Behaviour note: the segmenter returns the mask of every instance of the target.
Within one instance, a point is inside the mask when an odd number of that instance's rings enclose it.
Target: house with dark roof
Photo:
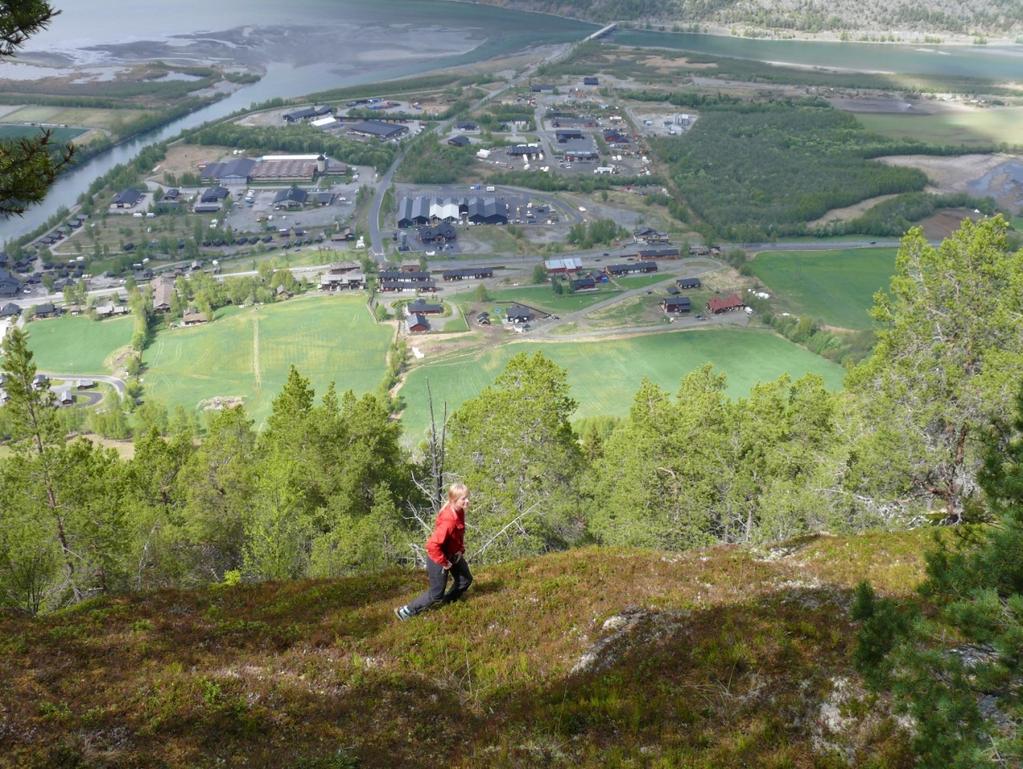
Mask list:
[[[564,156],[566,160],[577,161],[594,160],[599,159],[599,152],[595,143],[592,138],[588,137],[574,139],[570,139],[559,144],[560,148],[564,149]]]
[[[658,268],[656,262],[646,261],[639,261],[635,262],[609,265],[604,270],[610,276],[622,276],[632,274],[637,274],[657,272]]]
[[[469,138],[463,135],[457,135],[448,139],[448,144],[452,146],[460,147],[464,147],[469,146],[471,142]]]
[[[419,299],[407,305],[405,309],[407,315],[429,315],[433,314],[437,315],[442,314],[444,310],[443,305],[425,302],[427,301]]]
[[[707,304],[707,310],[713,314],[720,314],[733,311],[744,307],[744,303],[737,293],[733,293],[724,297],[712,297]]]
[[[8,303],[0,307],[0,318],[16,318],[20,316],[22,311],[20,306],[12,302],[13,303]]]
[[[21,291],[21,283],[11,272],[4,268],[0,268],[0,297],[13,297],[18,295]]]
[[[378,278],[382,281],[390,281],[415,284],[418,283],[426,283],[431,280],[430,273],[422,271],[390,270],[386,270],[378,273]]]
[[[382,141],[393,140],[399,138],[408,132],[408,127],[404,125],[373,120],[367,120],[352,124],[348,129],[351,133],[378,139]]]
[[[584,135],[582,131],[578,129],[559,129],[555,131],[556,138],[558,143],[563,144],[570,141],[583,139]]]
[[[517,304],[512,304],[506,309],[505,314],[507,321],[511,323],[520,324],[527,323],[535,318],[535,313],[528,308]]]
[[[535,93],[546,92],[553,92],[555,87],[551,84],[543,83],[539,83],[537,84],[531,84],[530,88],[531,92]]]
[[[469,221],[479,224],[508,224],[510,205],[504,201],[499,201],[493,198],[475,198],[470,200],[466,210]]]
[[[284,121],[289,124],[293,124],[324,116],[333,114],[333,110],[331,107],[320,105],[305,107],[287,112],[283,116]]]
[[[274,209],[289,209],[300,208],[308,202],[309,194],[305,189],[293,186],[287,189],[279,191],[275,196],[273,202]]]
[[[662,308],[666,314],[677,314],[690,312],[692,308],[692,303],[690,297],[683,296],[671,297],[664,299],[661,303]]]
[[[143,192],[134,188],[128,188],[118,193],[114,198],[112,204],[115,208],[122,209],[133,208],[141,201],[144,196]]]
[[[427,318],[421,314],[414,314],[409,317],[407,324],[409,333],[425,333],[430,331],[431,327]]]
[[[207,189],[201,194],[199,202],[203,204],[219,203],[224,200],[230,195],[230,191],[226,188],[222,186],[215,186]]]
[[[676,280],[677,286],[681,289],[698,289],[702,287],[702,282],[700,278],[691,277],[689,278],[680,278]]]
[[[34,316],[38,318],[45,318],[54,317],[60,314],[60,309],[51,303],[42,303],[34,306]]]
[[[477,279],[492,278],[495,271],[491,268],[478,267],[476,268],[463,268],[443,271],[442,276],[444,281],[459,281],[467,279]]]
[[[593,277],[587,276],[568,281],[572,292],[592,291],[598,288],[597,282]]]
[[[479,130],[479,126],[475,122],[467,121],[461,121],[456,124],[456,129],[460,131],[471,132]]]
[[[599,78],[596,76],[584,76],[583,81],[583,85],[590,86],[595,86],[599,85]]]
[[[182,320],[183,325],[188,326],[203,324],[208,322],[206,315],[193,309],[191,309],[183,315]]]
[[[508,148],[507,153],[510,157],[524,157],[528,158],[537,157],[542,154],[542,150],[538,144],[518,144]]]
[[[200,179],[202,183],[236,186],[248,183],[253,170],[257,164],[256,159],[239,157],[225,161],[208,163],[200,172]]]
[[[456,240],[457,236],[457,232],[454,226],[448,222],[443,222],[435,226],[428,226],[420,227],[418,231],[420,241],[424,244],[430,244],[439,242],[444,243],[450,242]]]

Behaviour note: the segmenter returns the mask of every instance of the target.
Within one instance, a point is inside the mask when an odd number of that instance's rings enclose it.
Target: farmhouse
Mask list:
[[[352,133],[378,139],[385,141],[393,140],[399,138],[408,132],[408,127],[404,125],[373,120],[361,121],[350,126],[348,130]]]
[[[438,304],[428,303],[423,300],[419,299],[407,305],[405,309],[407,315],[419,315],[442,314],[444,309],[442,305]]]
[[[166,312],[170,310],[174,295],[174,283],[170,278],[164,277],[158,277],[152,281],[151,286],[153,294],[153,309],[158,312]]]
[[[200,180],[204,183],[231,186],[241,186],[247,184],[253,169],[257,163],[256,159],[246,158],[234,158],[223,162],[216,162],[208,163],[200,172]]]
[[[303,207],[308,201],[309,195],[307,191],[296,186],[293,186],[287,189],[279,191],[274,198],[273,205],[275,209],[295,209]]]
[[[494,270],[490,268],[477,267],[479,268],[466,268],[447,270],[442,273],[443,280],[448,281],[459,281],[467,279],[475,279],[492,278],[494,274]]]
[[[13,274],[4,268],[0,268],[0,297],[10,297],[17,296],[21,290],[21,283]]]
[[[430,323],[424,315],[420,314],[413,314],[407,322],[408,330],[411,333],[425,333],[430,331]]]
[[[207,319],[205,314],[198,312],[193,309],[191,309],[183,315],[182,322],[184,326],[190,326],[207,323]]]
[[[454,227],[448,222],[443,222],[436,226],[430,226],[422,227],[418,230],[420,241],[425,244],[437,243],[438,242],[445,243],[453,241],[457,238],[457,233]]]
[[[582,267],[581,259],[577,258],[565,258],[561,259],[551,259],[544,262],[545,269],[550,274],[562,274],[579,271]]]
[[[605,268],[605,272],[610,276],[622,276],[632,274],[657,272],[658,268],[656,262],[646,261],[638,261],[636,262],[609,265]]]
[[[709,300],[707,304],[707,310],[713,314],[720,314],[743,308],[744,304],[742,300],[737,294],[733,293],[725,297],[714,297]]]
[[[18,318],[21,314],[21,307],[14,303],[8,303],[0,307],[0,318]]]
[[[113,206],[119,209],[129,209],[134,207],[144,198],[144,193],[137,189],[133,188],[128,188],[118,193],[114,198],[112,202]]]
[[[691,311],[692,303],[690,297],[673,297],[662,300],[661,305],[665,313],[672,314],[687,313]]]
[[[681,289],[699,289],[702,285],[702,281],[698,278],[680,278],[676,280],[677,286]]]
[[[333,110],[331,107],[319,105],[302,108],[285,113],[283,117],[286,123],[292,124],[332,114]]]
[[[522,324],[527,323],[535,318],[535,314],[529,308],[516,304],[512,304],[506,310],[506,317],[509,323]]]
[[[448,144],[452,146],[459,147],[464,147],[469,146],[471,142],[469,138],[463,135],[457,135],[448,139]]]

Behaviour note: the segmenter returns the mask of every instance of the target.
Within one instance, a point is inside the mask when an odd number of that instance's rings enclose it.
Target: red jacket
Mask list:
[[[465,528],[464,511],[456,511],[449,502],[439,512],[436,519],[434,530],[426,543],[426,549],[429,556],[432,560],[444,568],[449,568],[451,564],[451,559],[460,554],[464,553],[464,532]]]

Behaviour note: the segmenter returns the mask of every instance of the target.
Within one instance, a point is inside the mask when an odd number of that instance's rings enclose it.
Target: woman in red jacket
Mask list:
[[[464,556],[465,512],[469,504],[469,492],[464,484],[456,483],[449,488],[447,504],[440,510],[436,518],[434,529],[426,544],[429,587],[425,592],[409,604],[396,608],[395,613],[400,620],[405,620],[435,605],[454,601],[468,589],[473,579]],[[452,588],[445,595],[445,590],[449,572],[454,580]]]

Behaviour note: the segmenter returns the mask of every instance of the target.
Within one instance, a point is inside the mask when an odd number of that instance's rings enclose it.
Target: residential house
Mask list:
[[[170,310],[175,293],[175,288],[173,280],[167,277],[158,277],[151,282],[151,286],[153,294],[153,307],[155,312],[166,312]]]
[[[470,140],[467,136],[461,135],[457,135],[448,139],[448,144],[452,146],[459,147],[465,147],[470,145]]]
[[[431,327],[429,322],[425,316],[421,314],[414,314],[409,317],[407,323],[408,331],[411,333],[425,333],[430,331]]]
[[[658,267],[656,262],[648,261],[636,261],[636,262],[608,265],[605,269],[605,273],[611,276],[622,276],[634,274],[658,272]]]
[[[710,299],[707,304],[707,310],[713,314],[720,314],[743,308],[745,306],[738,294],[734,293],[724,297],[715,296]]]
[[[662,300],[661,305],[665,313],[670,314],[677,314],[690,312],[692,308],[692,303],[690,297],[684,296],[678,297],[670,297]]]
[[[478,267],[476,268],[463,268],[443,271],[442,276],[444,281],[459,281],[467,279],[477,279],[492,278],[495,271],[491,268]]]
[[[0,268],[0,297],[14,297],[21,293],[21,283],[11,272],[4,268]]]
[[[34,311],[34,316],[38,318],[47,318],[54,317],[60,314],[60,309],[51,303],[42,303],[35,306]]]
[[[506,318],[509,323],[520,324],[524,324],[532,321],[535,317],[535,313],[527,307],[516,304],[512,304],[506,309],[505,314]]]
[[[424,300],[419,299],[407,305],[405,309],[407,315],[429,315],[434,314],[436,315],[443,314],[444,309],[442,304],[429,303]]]
[[[597,289],[598,287],[597,281],[591,276],[587,276],[571,280],[569,283],[570,287],[573,292],[592,291]]]
[[[12,302],[3,305],[0,309],[0,319],[8,318],[15,318],[20,317],[22,310],[20,306]]]
[[[681,289],[698,289],[702,287],[702,282],[700,278],[691,277],[689,278],[680,278],[676,280],[677,286]]]

